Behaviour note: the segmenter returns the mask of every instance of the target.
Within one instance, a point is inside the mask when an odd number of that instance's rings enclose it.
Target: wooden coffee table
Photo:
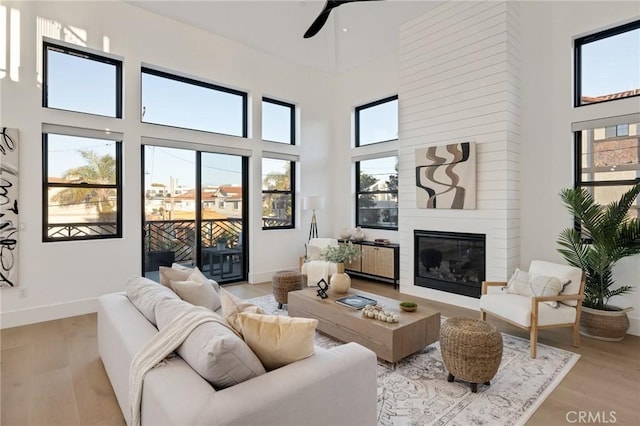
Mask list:
[[[406,312],[399,310],[399,301],[354,289],[350,289],[348,294],[337,295],[329,292],[329,298],[323,300],[317,296],[317,290],[314,286],[301,290],[288,293],[288,312],[290,316],[319,319],[317,330],[344,342],[356,342],[374,351],[378,357],[390,362],[396,362],[438,340],[440,328],[440,312],[418,303],[418,309],[414,312]],[[352,294],[358,294],[375,300],[388,311],[399,314],[400,318],[399,323],[389,323],[362,317],[362,312],[336,303],[335,300]]]

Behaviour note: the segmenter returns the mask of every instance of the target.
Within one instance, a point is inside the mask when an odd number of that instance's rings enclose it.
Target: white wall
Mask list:
[[[640,111],[640,100],[634,98],[577,108],[573,108],[572,93],[572,38],[615,26],[640,18],[639,2],[586,1],[582,2],[523,2],[521,6],[522,36],[522,150],[521,159],[522,191],[521,264],[528,265],[532,258],[564,263],[557,249],[556,239],[561,229],[572,226],[572,219],[563,206],[558,195],[561,189],[573,186],[573,141],[570,123],[602,117],[622,115]],[[633,293],[612,299],[612,304],[635,309],[629,313],[631,324],[630,333],[640,335],[640,255],[621,261],[615,270],[615,280],[635,287]]]
[[[26,289],[27,298],[19,298],[18,289],[4,288],[0,290],[2,318],[2,328],[94,311],[96,297],[102,294],[123,290],[127,280],[141,272],[140,146],[142,137],[181,141],[182,145],[215,150],[215,146],[238,147],[250,150],[250,206],[261,206],[260,161],[262,151],[280,151],[298,155],[303,165],[299,174],[297,230],[261,231],[260,207],[250,211],[250,282],[269,280],[273,271],[297,266],[298,256],[303,254],[311,214],[301,209],[301,195],[311,192],[329,197],[330,177],[325,168],[329,155],[331,86],[327,75],[278,59],[242,45],[119,2],[3,2],[1,6],[7,15],[19,13],[20,33],[11,33],[9,42],[19,42],[19,56],[9,57],[8,67],[19,65],[18,76],[0,78],[1,103],[0,125],[19,129],[21,146],[20,217],[25,229],[20,232],[20,289]],[[122,239],[76,242],[42,243],[41,123],[49,123],[96,129],[108,128],[124,134],[124,234]],[[142,124],[139,117],[140,63],[151,64],[246,91],[250,97],[250,138],[242,139]],[[47,28],[45,36],[70,41],[65,35],[76,34],[91,49],[102,51],[107,40],[110,53],[124,58],[124,118],[120,120],[42,108],[39,75],[41,28]],[[262,94],[298,104],[300,111],[300,145],[296,147],[260,142],[260,102]],[[318,212],[321,225],[331,226],[329,212]]]

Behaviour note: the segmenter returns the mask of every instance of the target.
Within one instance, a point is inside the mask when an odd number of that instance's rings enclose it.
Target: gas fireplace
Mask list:
[[[467,296],[480,298],[482,281],[485,280],[485,234],[478,234],[416,230],[414,230],[414,245],[415,285]]]

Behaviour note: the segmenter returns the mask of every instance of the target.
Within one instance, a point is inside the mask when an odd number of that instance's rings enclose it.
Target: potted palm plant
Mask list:
[[[330,277],[330,285],[333,291],[337,293],[347,293],[350,287],[350,277],[344,272],[345,264],[350,262],[361,256],[361,251],[359,250],[350,242],[342,243],[336,246],[328,246],[323,257],[328,262],[336,263],[337,272]]]
[[[581,319],[580,334],[602,340],[619,341],[623,339],[629,327],[629,321],[626,313],[632,308],[622,309],[608,304],[611,297],[632,292],[632,286],[628,284],[616,285],[613,276],[613,267],[620,259],[640,253],[640,221],[637,217],[633,218],[628,214],[640,192],[640,182],[622,195],[619,200],[603,206],[596,203],[592,194],[583,188],[571,188],[562,190],[560,195],[566,207],[580,224],[580,230],[573,228],[566,228],[560,233],[557,242],[562,247],[558,249],[568,263],[585,271],[586,277],[585,295]]]

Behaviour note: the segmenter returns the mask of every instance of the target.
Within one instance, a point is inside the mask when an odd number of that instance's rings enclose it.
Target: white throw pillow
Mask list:
[[[240,313],[239,318],[244,338],[249,346],[258,357],[267,370],[272,370],[308,357],[314,354],[314,345],[315,331],[318,323],[318,319],[299,318],[248,313]]]
[[[529,297],[556,296],[560,294],[563,288],[566,283],[562,283],[558,278],[525,272],[516,268],[513,275],[509,280],[506,289],[507,293],[516,294]],[[557,301],[545,301],[549,306],[557,308]]]
[[[265,370],[260,361],[245,342],[228,326],[223,318],[218,316],[220,322],[207,322],[196,327],[177,350],[178,355],[184,359],[194,370],[209,382],[217,389],[229,387],[265,373]],[[156,315],[158,322],[158,327],[161,331],[177,316],[188,309],[191,305],[179,299],[160,302],[156,307]]]
[[[160,266],[159,269],[160,284],[166,287],[171,289],[171,281],[183,281],[188,280],[190,275],[192,271],[188,270],[182,270],[176,269],[169,267],[164,266]]]
[[[171,281],[171,287],[180,298],[194,305],[205,307],[213,311],[215,311],[221,307],[221,300],[219,295],[217,292],[209,282],[209,279],[202,282],[188,280],[186,281]]]
[[[150,322],[154,325],[156,325],[155,309],[157,304],[163,300],[172,299],[180,300],[178,296],[173,290],[162,285],[156,282],[143,277],[138,277],[128,281],[126,287],[126,293],[128,298],[131,302],[143,315]]]

